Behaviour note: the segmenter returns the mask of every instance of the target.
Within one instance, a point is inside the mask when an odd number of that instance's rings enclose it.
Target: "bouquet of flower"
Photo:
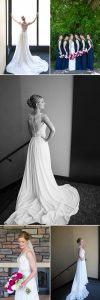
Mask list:
[[[5,290],[9,293],[7,294],[11,294],[19,288],[20,288],[25,279],[24,275],[23,274],[19,272],[14,272],[16,273],[13,273],[11,277],[9,279],[5,286]],[[28,294],[32,291],[27,287],[26,286],[25,292]]]
[[[60,56],[60,58],[64,58],[65,55],[64,54],[60,54],[59,58]]]
[[[67,59],[68,59],[68,55],[67,53],[63,56]]]
[[[77,53],[77,57],[81,57],[83,54],[83,52],[82,51],[78,51]]]
[[[76,53],[72,54],[70,54],[69,57],[70,60],[74,60],[76,57]]]

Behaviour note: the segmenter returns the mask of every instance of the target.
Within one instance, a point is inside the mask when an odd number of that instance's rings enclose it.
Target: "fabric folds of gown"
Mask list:
[[[76,59],[75,58],[73,59],[69,59],[69,71],[75,71],[76,69]],[[69,43],[69,54],[75,54],[75,50],[74,43],[75,42],[71,41]]]
[[[15,293],[15,300],[33,300],[31,299],[39,300],[38,291],[37,289],[36,278],[34,277],[27,283],[26,288],[28,288],[32,291],[28,294],[25,292],[25,288],[18,288]],[[18,264],[19,269],[18,271],[22,273],[25,277],[26,278],[30,275],[31,271],[28,260],[25,254],[21,254],[18,258],[17,262]]]
[[[28,148],[26,164],[23,178],[20,190],[18,195],[15,212],[9,217],[5,224],[14,224],[23,225],[35,223],[37,222],[41,224],[51,225],[54,224],[68,224],[70,217],[78,212],[79,206],[79,195],[76,189],[68,184],[62,186],[58,186],[53,175],[51,167],[51,161],[49,148],[48,143],[44,140],[46,133],[46,125],[43,123],[40,130],[35,137],[32,137]]]
[[[84,260],[81,260],[79,257],[77,264],[76,272],[75,275],[74,280],[72,286],[71,292],[66,298],[66,300],[83,300],[88,297],[89,293],[87,289],[86,290],[86,285],[88,282],[86,266],[85,257]],[[82,248],[80,254],[81,257],[84,256],[85,252],[84,248],[83,250]]]
[[[11,61],[6,67],[6,71],[9,73],[11,73],[17,75],[37,75],[43,72],[47,72],[48,70],[48,63],[44,60],[43,60],[38,56],[33,56],[30,51],[28,41],[27,30],[25,31],[22,29],[20,34],[19,37],[17,45],[15,51],[14,55]]]

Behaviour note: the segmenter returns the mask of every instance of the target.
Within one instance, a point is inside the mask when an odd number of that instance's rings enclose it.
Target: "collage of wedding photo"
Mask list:
[[[0,261],[0,300],[100,300],[100,148],[99,132],[100,128],[100,106],[99,95],[100,73],[100,0],[0,0],[0,126]]]

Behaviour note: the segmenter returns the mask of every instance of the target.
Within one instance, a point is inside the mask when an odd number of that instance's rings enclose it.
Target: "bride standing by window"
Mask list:
[[[89,293],[87,289],[86,290],[86,285],[88,282],[86,266],[85,258],[84,241],[82,238],[78,238],[77,240],[78,246],[78,258],[76,271],[74,279],[72,286],[71,292],[66,298],[66,300],[83,300],[88,297]]]
[[[28,40],[28,36],[27,31],[29,26],[35,22],[38,17],[38,14],[37,14],[34,20],[30,22],[27,22],[24,15],[21,17],[21,21],[16,20],[13,16],[11,16],[14,21],[21,27],[21,31],[19,36],[18,43],[17,43],[14,55],[11,61],[6,67],[6,71],[9,73],[17,75],[37,75],[43,72],[47,72],[48,70],[48,63],[44,60],[43,60],[38,56],[32,56],[29,47]]]

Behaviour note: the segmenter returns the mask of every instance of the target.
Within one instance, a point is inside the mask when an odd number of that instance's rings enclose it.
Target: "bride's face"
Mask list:
[[[43,98],[39,101],[38,106],[40,110],[43,110],[45,107],[45,102]]]
[[[84,244],[84,240],[82,239],[80,243],[82,247]]]
[[[20,249],[23,250],[27,247],[27,242],[28,244],[27,239],[26,241],[23,237],[18,239]]]

